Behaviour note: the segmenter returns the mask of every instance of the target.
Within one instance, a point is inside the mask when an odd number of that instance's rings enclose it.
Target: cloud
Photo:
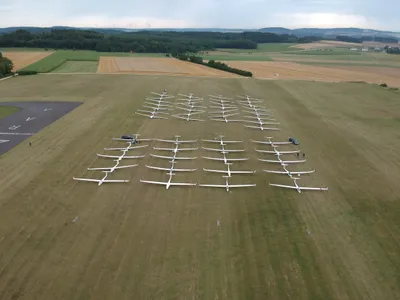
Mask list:
[[[270,26],[295,27],[361,27],[370,28],[400,30],[400,22],[397,13],[400,9],[400,1],[390,0],[245,0],[205,0],[197,1],[175,0],[153,0],[149,1],[137,0],[78,0],[0,0],[0,27],[15,26],[49,26],[56,25],[113,27],[148,27],[148,23],[152,28],[161,27],[214,27],[237,28],[258,28]]]
[[[377,22],[375,20],[366,18],[366,17],[358,15],[347,14],[329,13],[292,13],[288,14],[279,14],[275,16],[276,23],[285,23],[287,27],[293,28],[306,27],[330,28],[335,27],[351,27],[372,28],[378,26]]]

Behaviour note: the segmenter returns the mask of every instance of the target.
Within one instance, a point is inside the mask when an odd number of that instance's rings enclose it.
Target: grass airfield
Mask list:
[[[73,75],[55,76],[39,75],[0,82],[1,101],[36,101],[41,100],[84,101],[81,106],[0,157],[0,299],[152,299],[396,299],[400,297],[399,219],[400,179],[399,130],[400,105],[398,93],[373,85],[362,84],[150,76],[108,75]],[[140,178],[154,180],[161,179],[162,173],[145,169],[144,164],[162,165],[162,161],[147,157],[139,161],[140,167],[115,172],[116,179],[132,179],[128,184],[99,186],[73,181],[72,176],[87,176],[86,167],[109,166],[109,162],[95,158],[97,153],[104,153],[103,147],[121,145],[111,141],[112,137],[137,132],[144,137],[170,138],[179,133],[184,139],[211,138],[216,134],[223,134],[229,139],[243,139],[250,162],[233,165],[236,169],[257,169],[256,175],[233,177],[234,183],[255,182],[258,187],[231,191],[200,188],[165,188],[139,183]],[[151,91],[162,91],[165,87],[171,95],[193,93],[197,96],[220,94],[229,97],[246,94],[265,99],[265,106],[274,110],[283,131],[276,133],[246,129],[242,124],[207,122],[190,124],[176,120],[149,120],[133,114]],[[261,172],[263,166],[257,162],[249,139],[261,139],[268,134],[280,140],[293,136],[299,139],[301,150],[307,153],[307,162],[301,169],[316,169],[316,173],[300,181],[305,184],[330,187],[328,192],[301,193],[268,187],[268,182],[285,183],[285,177]],[[219,179],[198,170],[195,174],[179,175],[182,181],[209,183]],[[183,166],[222,168],[222,164],[199,159]],[[195,150],[195,157],[207,153]],[[149,149],[132,153],[150,153]],[[75,225],[70,221],[79,216]],[[214,146],[202,143],[198,146]]]

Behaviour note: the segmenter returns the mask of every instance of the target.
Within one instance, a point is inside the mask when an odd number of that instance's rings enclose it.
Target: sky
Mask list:
[[[52,26],[102,27],[147,28],[180,28],[185,27],[208,28],[230,28],[253,29],[265,27],[283,27],[292,28],[315,27],[323,28],[336,27],[357,27],[369,29],[400,31],[400,19],[398,15],[400,8],[400,0],[253,0],[203,0],[197,1],[175,0],[151,0],[147,1],[139,0],[23,0],[0,0],[0,27],[23,26],[39,26],[43,27]]]

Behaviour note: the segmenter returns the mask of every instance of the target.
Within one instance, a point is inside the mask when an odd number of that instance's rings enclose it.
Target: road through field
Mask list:
[[[55,99],[84,102],[81,106],[30,138],[34,146],[19,145],[0,157],[0,299],[230,299],[398,299],[400,295],[399,219],[400,203],[400,159],[398,151],[400,106],[397,93],[373,85],[357,84],[152,76],[98,75],[35,76],[18,78],[0,83],[1,101],[44,100]],[[211,138],[218,134],[245,142],[232,148],[245,148],[250,161],[234,164],[234,169],[255,169],[257,174],[234,176],[232,183],[256,183],[258,187],[228,191],[203,188],[164,188],[140,183],[140,179],[160,180],[166,178],[165,172],[149,170],[144,165],[166,166],[169,162],[150,157],[154,146],[168,146],[164,143],[152,142],[147,149],[133,150],[132,155],[146,153],[146,158],[123,163],[141,163],[137,168],[121,170],[109,176],[114,179],[131,179],[127,184],[98,185],[73,181],[72,176],[103,176],[85,169],[89,167],[110,166],[111,160],[96,158],[96,153],[105,153],[103,147],[125,145],[110,139],[117,136],[141,132],[142,137],[172,138],[177,133],[185,139]],[[189,123],[173,119],[163,120],[144,119],[135,114],[145,97],[164,88],[172,95],[193,93],[207,98],[207,93],[231,96],[248,94],[263,99],[281,124],[282,132],[263,132],[246,128],[242,124],[207,122]],[[316,186],[329,186],[329,192],[302,193],[270,187],[267,183],[291,183],[285,176],[264,174],[261,169],[274,167],[259,162],[250,139],[262,140],[268,134],[282,141],[293,135],[300,140],[300,151],[307,153],[307,163],[295,169],[316,169],[316,173],[301,179],[299,183]],[[224,183],[220,176],[203,172],[201,168],[222,168],[223,164],[200,159],[204,155],[215,155],[199,149],[187,155],[200,157],[195,161],[177,163],[178,167],[200,169],[193,173],[178,175],[173,180],[204,183]]]

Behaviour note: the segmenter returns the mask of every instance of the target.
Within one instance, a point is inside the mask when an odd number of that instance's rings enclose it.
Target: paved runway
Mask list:
[[[21,110],[0,120],[0,155],[8,151],[20,143],[28,137],[33,135],[63,116],[82,104],[81,102],[0,102],[0,106],[11,106],[20,107]]]

